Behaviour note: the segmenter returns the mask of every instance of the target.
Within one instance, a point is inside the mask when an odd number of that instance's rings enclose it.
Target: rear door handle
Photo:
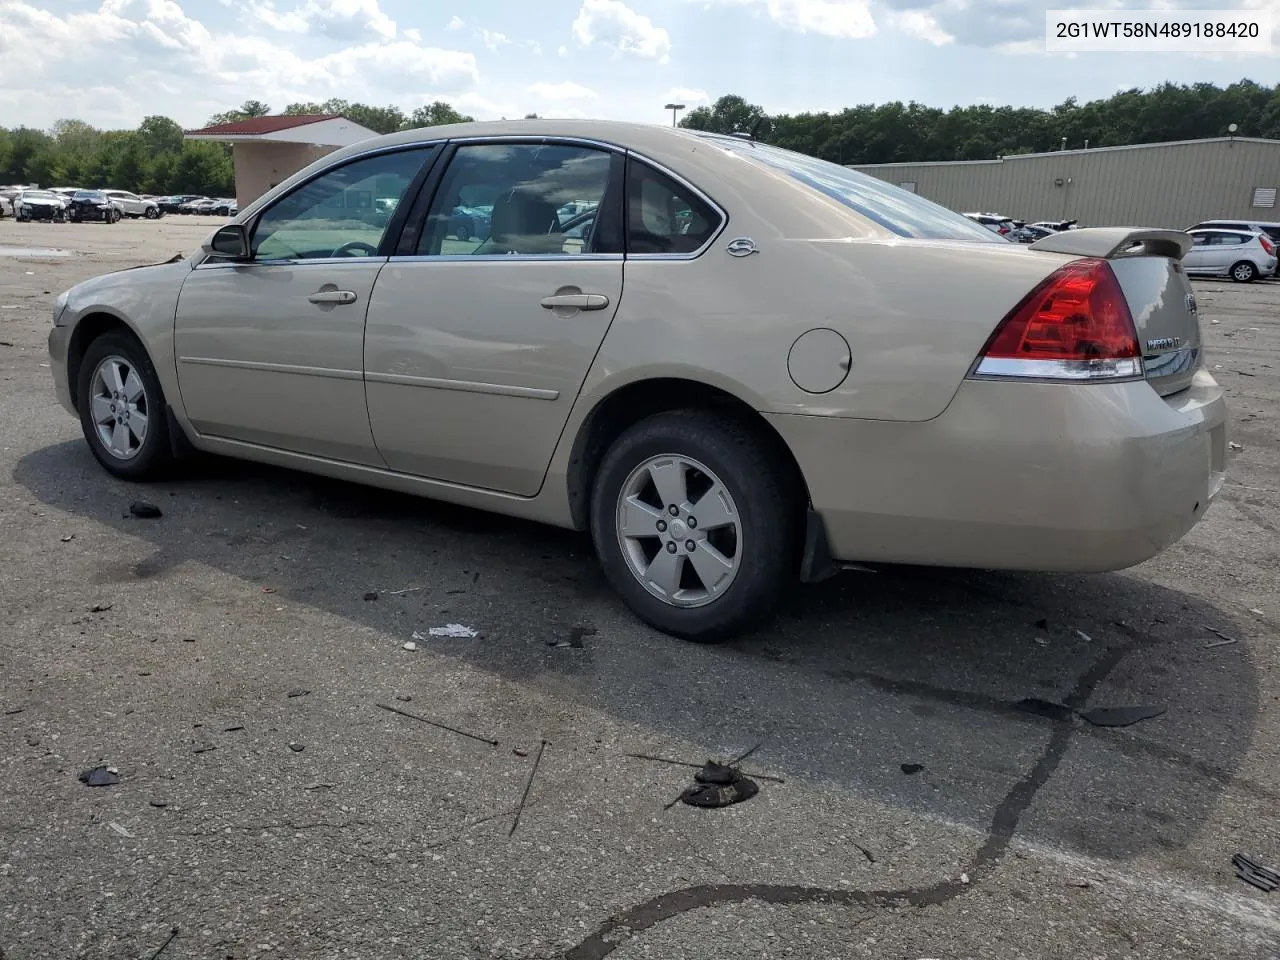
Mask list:
[[[599,310],[607,307],[610,301],[607,296],[600,294],[591,294],[577,293],[575,294],[559,294],[543,298],[540,302],[542,307],[550,310],[559,309]]]
[[[310,302],[318,304],[332,303],[339,304],[350,304],[356,302],[357,296],[355,292],[344,290],[324,290],[312,294],[308,298]]]

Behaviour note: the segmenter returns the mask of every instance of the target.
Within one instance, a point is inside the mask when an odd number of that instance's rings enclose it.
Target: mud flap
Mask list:
[[[806,512],[805,538],[800,573],[800,581],[806,583],[815,583],[828,579],[840,572],[840,567],[836,564],[831,555],[823,521],[820,515],[810,507]]]

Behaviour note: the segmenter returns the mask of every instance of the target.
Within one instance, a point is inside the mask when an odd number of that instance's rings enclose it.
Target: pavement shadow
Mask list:
[[[765,741],[756,759],[781,776],[821,779],[869,798],[982,829],[1068,724],[1054,777],[1027,796],[1018,835],[1089,855],[1125,859],[1152,848],[1179,849],[1199,830],[1226,785],[1273,804],[1280,796],[1234,774],[1249,746],[1259,705],[1258,676],[1243,644],[1208,648],[1218,632],[1241,635],[1221,610],[1135,575],[1053,576],[904,568],[850,574],[796,591],[780,614],[750,638],[706,648],[673,640],[639,626],[604,583],[584,535],[288,471],[225,460],[201,460],[183,479],[145,487],[108,478],[79,441],[43,448],[21,459],[15,481],[48,506],[96,521],[154,545],[150,556],[126,569],[104,562],[99,582],[154,581],[158,590],[181,564],[202,563],[306,604],[407,639],[412,629],[456,620],[477,627],[483,639],[433,641],[434,649],[525,684],[554,678],[557,691],[666,736],[686,738],[728,754]],[[1167,708],[1165,715],[1118,731],[1015,707],[1024,697],[1066,703],[1071,707],[1153,705]],[[132,519],[127,505],[138,498],[158,503],[166,515],[154,522]],[[584,624],[597,630],[572,647],[573,628]],[[365,602],[372,589],[386,602]]]

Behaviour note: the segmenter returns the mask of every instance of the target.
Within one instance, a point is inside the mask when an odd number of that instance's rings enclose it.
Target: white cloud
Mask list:
[[[413,43],[420,43],[422,39],[420,30],[416,28],[406,28],[403,32],[404,37]]]
[[[557,55],[562,58],[568,58],[568,49],[565,45],[560,45],[557,50]]]
[[[924,10],[912,9],[896,13],[891,13],[889,17],[890,24],[905,34],[938,46],[952,43],[955,38],[941,27],[933,14]]]
[[[361,33],[370,33],[377,37],[389,40],[395,38],[397,27],[395,21],[382,12],[376,0],[310,0],[286,12],[278,12],[270,0],[258,0],[248,4],[245,9],[250,18],[279,31],[302,33],[319,33],[338,40],[349,40]],[[147,0],[154,6],[178,6],[171,0]],[[104,0],[103,9],[117,0]]]
[[[465,22],[461,18],[456,15],[454,15],[447,25],[446,29],[453,31],[458,30],[465,26]]]
[[[682,102],[689,106],[702,103],[709,103],[711,99],[706,90],[681,87],[673,87],[668,90],[665,96],[668,102]]]
[[[538,82],[526,87],[527,92],[548,100],[572,100],[595,99],[599,96],[596,92],[582,85],[569,81],[557,83]]]
[[[665,28],[655,26],[648,17],[638,13],[621,0],[583,0],[577,17],[572,24],[573,35],[584,48],[598,42],[622,54],[663,63],[668,62],[671,46],[670,36]],[[806,2],[823,2],[823,0],[806,0]]]
[[[481,29],[481,36],[485,46],[491,51],[496,51],[502,46],[511,43],[510,39],[503,33],[485,29]]]
[[[871,0],[696,0],[703,3],[759,8],[781,27],[801,33],[814,33],[842,39],[863,39],[876,34],[876,24],[871,9]],[[929,6],[929,0],[886,0],[890,6],[908,8]],[[940,4],[964,2],[968,0],[940,0]]]
[[[73,105],[78,114],[100,126],[135,126],[145,114],[164,113],[189,126],[200,126],[208,116],[251,98],[266,101],[277,110],[294,101],[320,101],[333,97],[373,103],[399,101],[406,86],[439,91],[444,100],[472,89],[480,78],[474,53],[426,46],[408,39],[360,42],[321,56],[307,55],[240,28],[214,33],[172,0],[103,0],[97,10],[58,15],[27,3],[0,0],[0,114],[10,123],[26,122],[43,126]],[[46,51],[79,49],[92,44],[94,57],[49,57]]]

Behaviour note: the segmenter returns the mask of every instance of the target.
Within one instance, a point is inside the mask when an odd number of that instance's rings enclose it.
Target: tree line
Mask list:
[[[192,193],[213,196],[234,196],[234,172],[230,145],[215,142],[185,140],[183,128],[169,117],[148,115],[135,130],[101,130],[80,119],[60,119],[48,130],[0,127],[0,185],[33,183],[45,186],[106,187],[156,195]],[[320,103],[293,103],[284,108],[284,114],[340,114],[379,133],[471,120],[444,102],[435,102],[406,114],[398,106],[378,107],[336,99]],[[267,104],[251,99],[240,107],[211,117],[207,126],[271,114]]]
[[[840,111],[774,115],[736,95],[721,96],[714,104],[692,110],[681,120],[681,126],[723,133],[752,133],[762,141],[842,164],[993,159],[1010,155],[1060,150],[1064,140],[1069,149],[1227,136],[1235,123],[1237,135],[1280,139],[1280,84],[1268,88],[1247,79],[1222,87],[1207,83],[1188,85],[1165,83],[1147,90],[1134,88],[1082,104],[1072,97],[1049,109],[980,105],[943,110],[914,102],[857,105]]]

